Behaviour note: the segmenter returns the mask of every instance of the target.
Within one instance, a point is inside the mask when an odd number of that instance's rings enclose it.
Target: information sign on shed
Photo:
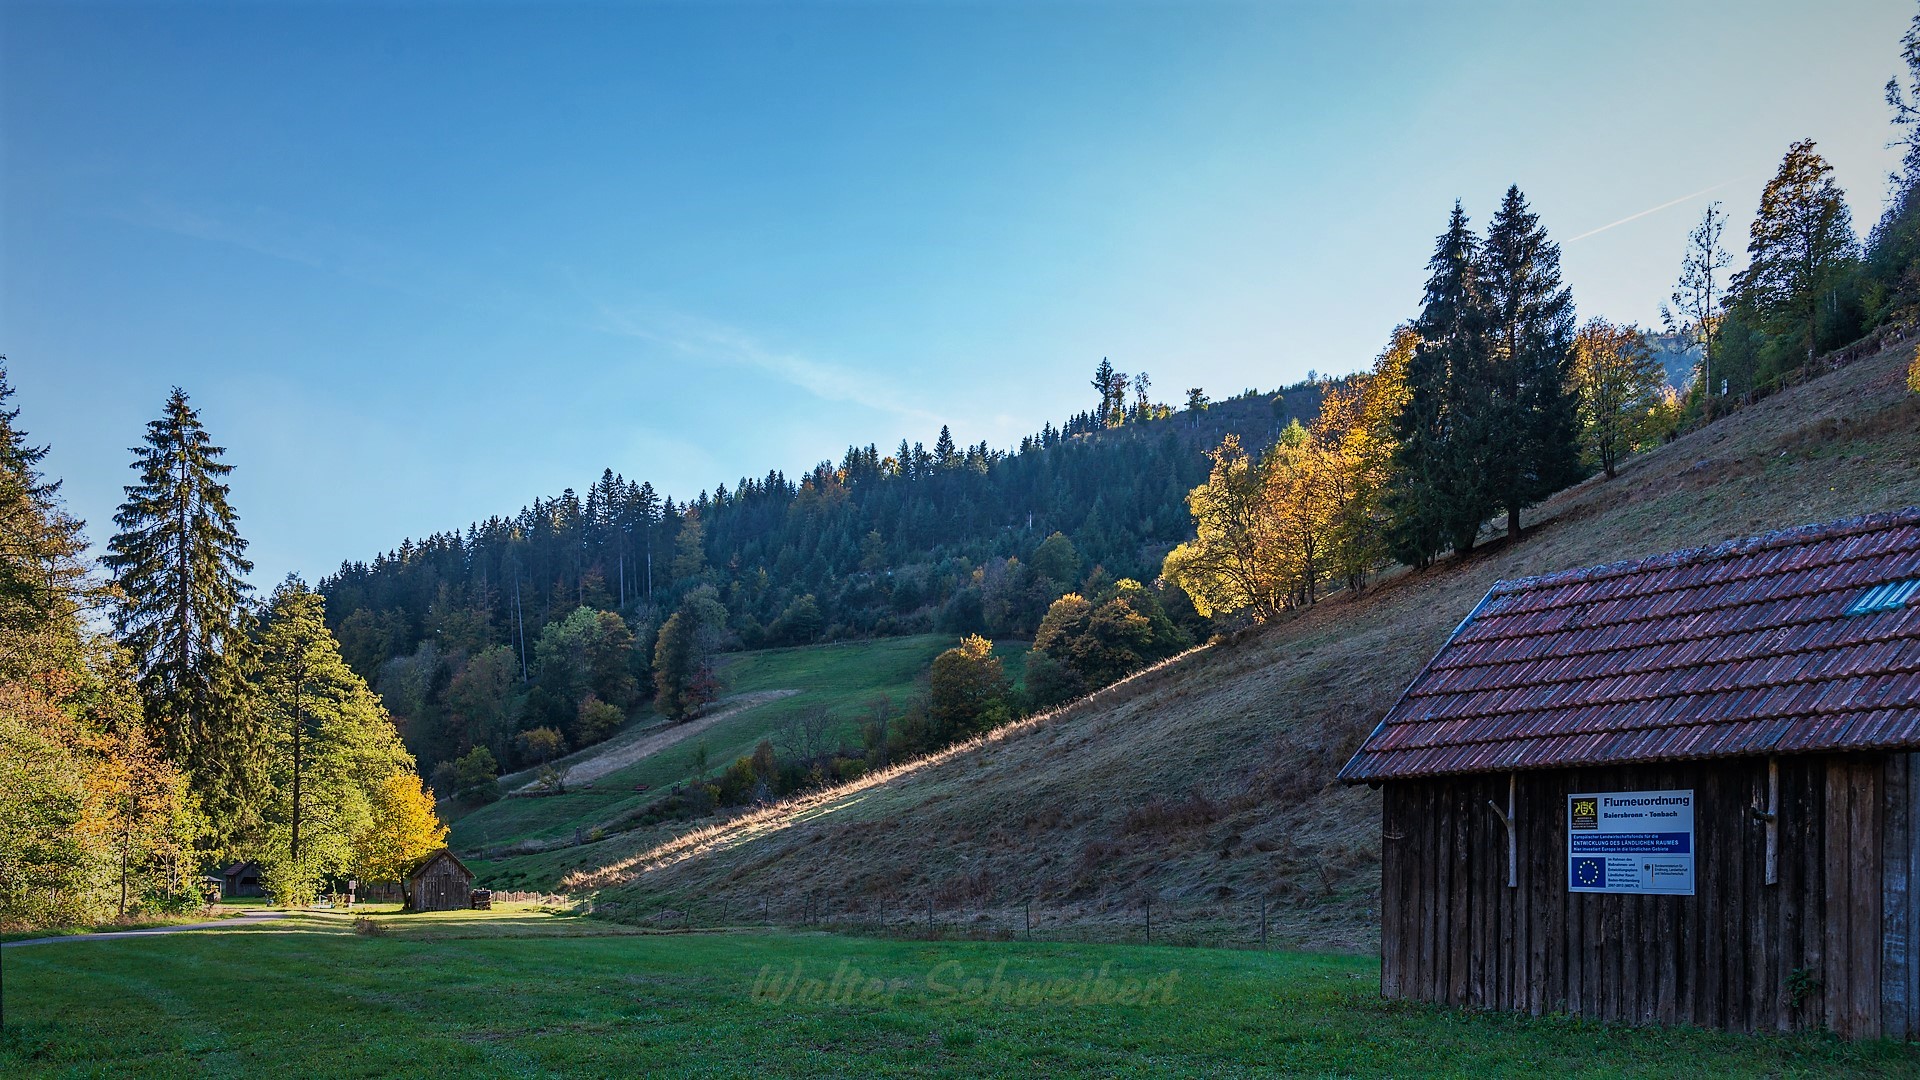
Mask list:
[[[1693,790],[1583,793],[1568,796],[1568,887],[1571,892],[1686,895],[1695,894]]]

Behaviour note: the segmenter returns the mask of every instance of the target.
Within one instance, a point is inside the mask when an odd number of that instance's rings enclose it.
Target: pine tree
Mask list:
[[[123,595],[114,617],[116,632],[135,658],[146,715],[165,753],[182,769],[208,820],[210,835],[203,840],[214,850],[224,850],[242,831],[256,795],[259,744],[246,682],[253,655],[245,576],[251,569],[223,478],[233,469],[219,460],[226,450],[213,444],[183,391],[175,387],[160,418],[149,423],[143,446],[135,448],[138,482],[128,486],[105,561]]]
[[[82,550],[81,523],[64,512],[59,499],[60,482],[47,480],[38,469],[49,450],[31,445],[18,425],[19,409],[10,405],[15,394],[0,356],[0,539],[0,628],[9,647],[53,625],[65,625],[89,590],[80,557]],[[11,665],[0,663],[0,677],[14,677]]]
[[[1506,510],[1510,540],[1521,536],[1521,511],[1580,478],[1577,403],[1569,375],[1575,316],[1571,292],[1560,279],[1558,246],[1551,242],[1517,186],[1512,186],[1493,220],[1480,253],[1479,287],[1488,315],[1488,365],[1492,395],[1486,464],[1492,508]]]
[[[1481,450],[1489,395],[1486,385],[1484,312],[1476,278],[1478,245],[1461,206],[1456,202],[1447,230],[1436,241],[1420,315],[1412,328],[1418,341],[1407,364],[1406,397],[1393,425],[1394,454],[1386,499],[1389,522],[1386,541],[1395,558],[1411,566],[1426,568],[1446,546],[1468,551],[1489,508]]]
[[[950,469],[959,464],[955,443],[948,426],[942,425],[935,445],[934,456],[936,465],[942,469]]]

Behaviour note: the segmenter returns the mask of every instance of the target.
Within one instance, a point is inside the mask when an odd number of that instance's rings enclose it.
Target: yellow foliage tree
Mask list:
[[[1214,465],[1207,482],[1190,493],[1188,502],[1196,523],[1196,538],[1173,549],[1163,565],[1163,577],[1187,593],[1201,614],[1243,611],[1262,622],[1292,607],[1315,603],[1323,582],[1337,576],[1356,590],[1364,585],[1366,574],[1386,558],[1383,502],[1394,447],[1392,424],[1407,398],[1406,370],[1418,339],[1409,328],[1401,328],[1369,373],[1322,385],[1322,408],[1310,429],[1291,423],[1274,447],[1256,463],[1231,435],[1213,454]]]
[[[1269,507],[1263,470],[1250,459],[1235,436],[1229,435],[1211,455],[1213,464],[1207,481],[1189,493],[1188,504],[1195,520],[1196,538],[1170,551],[1163,565],[1163,577],[1187,593],[1201,615],[1247,610],[1256,621],[1266,621],[1286,609],[1294,580]]]
[[[389,776],[374,787],[372,801],[372,816],[367,828],[356,836],[354,843],[355,864],[363,878],[370,881],[399,881],[411,864],[444,844],[449,829],[438,821],[431,791],[423,787],[417,775],[410,772],[400,772]]]
[[[1916,347],[1915,355],[1910,365],[1907,378],[1907,385],[1912,392],[1920,395],[1920,347]]]
[[[1664,368],[1653,358],[1640,328],[1633,324],[1619,325],[1595,317],[1579,329],[1574,338],[1573,359],[1574,386],[1578,397],[1583,451],[1613,479],[1619,458],[1653,440],[1666,413]]]

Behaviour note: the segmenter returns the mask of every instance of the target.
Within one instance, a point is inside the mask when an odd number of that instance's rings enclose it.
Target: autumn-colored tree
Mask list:
[[[1365,587],[1367,574],[1389,560],[1387,496],[1394,452],[1393,426],[1407,399],[1407,368],[1419,340],[1411,327],[1399,327],[1370,372],[1326,387],[1321,411],[1313,426],[1314,436],[1336,453],[1345,488],[1331,526],[1331,567],[1355,592]]]
[[[1091,600],[1071,592],[1054,602],[1041,622],[1026,662],[1027,689],[1038,705],[1050,705],[1108,685],[1154,661],[1170,656],[1191,642],[1173,623],[1151,590],[1130,579],[1121,579],[1102,590]]]
[[[1319,583],[1327,575],[1340,509],[1352,499],[1352,471],[1343,463],[1337,446],[1318,425],[1312,433],[1297,422],[1290,423],[1259,468],[1266,491],[1265,505],[1273,520],[1271,532],[1280,549],[1291,583],[1286,606],[1310,605],[1317,600]]]
[[[991,642],[978,635],[969,635],[957,646],[941,653],[932,663],[929,676],[930,692],[929,712],[940,736],[948,740],[971,734],[1009,716],[1005,701],[1008,687],[1001,659],[993,654]]]
[[[1188,503],[1195,522],[1196,538],[1174,548],[1164,560],[1163,577],[1187,593],[1200,615],[1246,611],[1257,621],[1268,620],[1286,609],[1294,583],[1293,573],[1269,510],[1263,472],[1247,455],[1236,436],[1229,435],[1211,454],[1213,466],[1207,481],[1189,493]]]
[[[370,793],[370,816],[365,826],[353,839],[353,865],[364,880],[397,883],[415,862],[443,845],[449,829],[437,819],[432,791],[425,789],[413,773],[395,773],[381,780]]]
[[[66,515],[57,498],[58,485],[38,471],[47,449],[33,446],[19,422],[4,364],[0,364],[0,926],[33,926],[94,921],[152,905],[182,904],[191,899],[184,885],[193,863],[183,850],[198,830],[180,775],[154,745],[128,654],[116,642],[89,629],[85,615],[104,601],[106,592],[81,561],[80,522]]]
[[[1662,412],[1665,372],[1647,345],[1644,334],[1636,324],[1617,325],[1596,317],[1579,329],[1574,340],[1574,380],[1579,399],[1582,450],[1611,478],[1615,477],[1618,459],[1643,444],[1653,433]]]
[[[520,733],[515,740],[522,760],[544,763],[564,752],[566,745],[564,737],[556,728],[538,727]]]

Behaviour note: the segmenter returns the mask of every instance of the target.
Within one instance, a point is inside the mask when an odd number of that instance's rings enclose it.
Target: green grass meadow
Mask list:
[[[458,852],[517,841],[562,839],[642,807],[695,776],[696,748],[706,746],[709,776],[778,732],[789,717],[823,707],[837,721],[832,734],[844,745],[859,746],[861,723],[870,701],[885,696],[898,708],[917,690],[933,658],[957,642],[951,635],[924,635],[871,641],[758,651],[724,656],[720,670],[727,695],[794,689],[800,693],[750,708],[668,748],[560,796],[503,799],[461,816],[453,824],[448,843]],[[481,884],[507,888],[551,889],[568,870],[604,863],[646,837],[633,835],[592,845],[497,859],[470,860]],[[1020,674],[1026,643],[1006,641],[995,648],[1006,659],[1010,677]]]
[[[1578,1020],[1465,1013],[1380,1000],[1375,962],[1351,956],[1132,946],[889,940],[790,932],[647,933],[583,918],[512,906],[501,911],[375,916],[382,934],[356,934],[346,913],[309,913],[271,924],[141,939],[25,946],[5,950],[0,1075],[15,1076],[678,1076],[824,1075],[1063,1076],[1443,1075],[1592,1076],[1913,1075],[1912,1049],[1889,1043],[1847,1045],[1828,1036],[1746,1037],[1692,1030],[1609,1027]]]

